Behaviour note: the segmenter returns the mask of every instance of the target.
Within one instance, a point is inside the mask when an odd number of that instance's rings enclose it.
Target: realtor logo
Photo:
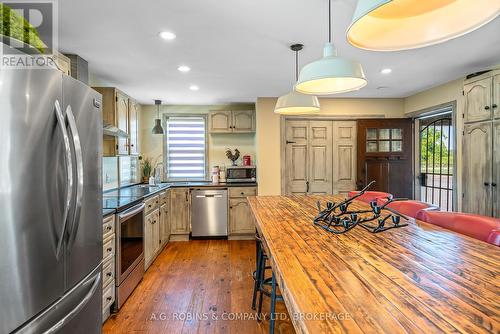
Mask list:
[[[57,48],[57,24],[56,0],[32,1],[12,0],[0,2],[0,52],[1,58],[0,68],[54,68],[54,60],[53,56]]]

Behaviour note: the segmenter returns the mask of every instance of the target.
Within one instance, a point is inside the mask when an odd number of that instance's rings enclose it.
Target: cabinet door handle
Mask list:
[[[111,226],[107,226],[107,228],[105,228],[109,231],[113,229],[112,228]]]
[[[286,144],[292,144],[297,142],[293,141],[286,140]]]
[[[485,106],[484,108],[485,110],[489,110],[491,108],[489,106]]]
[[[111,301],[112,299],[112,297],[107,297],[106,299],[107,301]]]
[[[309,181],[307,181],[306,184],[306,193],[310,192],[309,191]]]
[[[497,108],[497,104],[493,104],[492,107],[493,109]]]
[[[489,186],[490,184],[488,182],[484,182],[484,186]]]
[[[107,248],[107,252],[111,252],[112,250],[112,248]]]
[[[109,271],[106,275],[109,277],[113,276],[112,275],[111,271],[110,273]]]
[[[498,185],[495,183],[491,183],[492,187],[496,187]]]

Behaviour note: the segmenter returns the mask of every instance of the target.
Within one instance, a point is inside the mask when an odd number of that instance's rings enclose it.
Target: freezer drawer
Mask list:
[[[228,235],[228,196],[226,188],[219,190],[193,190],[191,193],[191,215],[192,237],[222,237]]]

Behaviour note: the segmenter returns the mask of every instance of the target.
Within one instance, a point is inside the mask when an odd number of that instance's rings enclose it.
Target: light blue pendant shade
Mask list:
[[[295,87],[296,91],[304,94],[323,95],[342,93],[357,90],[365,86],[367,83],[361,64],[355,61],[337,56],[333,44],[327,43],[324,48],[324,57],[306,65],[301,69],[298,80]]]
[[[350,26],[347,31],[347,39],[353,45],[359,48],[377,51],[393,51],[419,48],[443,42],[461,36],[478,28],[493,20],[500,15],[500,1],[496,0],[359,0]]]
[[[274,111],[276,113],[286,115],[297,115],[302,114],[315,113],[320,111],[320,106],[318,98],[316,96],[303,94],[295,91],[289,93],[278,98]]]

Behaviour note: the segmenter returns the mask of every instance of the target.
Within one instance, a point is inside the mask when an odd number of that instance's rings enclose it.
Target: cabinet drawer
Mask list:
[[[107,286],[103,287],[102,303],[103,307],[103,312],[109,308],[113,303],[115,300],[115,284],[110,284]]]
[[[229,187],[229,197],[234,198],[238,197],[242,197],[255,196],[257,192],[255,187]]]
[[[160,193],[159,198],[160,196],[160,206],[165,204],[169,204],[170,199],[170,195],[168,191],[167,191]]]
[[[103,259],[108,259],[109,257],[113,257],[115,253],[115,236],[114,234],[112,235],[103,241]]]
[[[110,282],[114,281],[115,277],[115,264],[114,257],[110,257],[103,265],[102,278],[103,276],[103,286],[107,286]]]
[[[153,211],[159,207],[159,196],[154,196],[150,198],[149,198],[144,201],[145,205],[145,214],[147,214],[152,211]]]
[[[113,215],[105,218],[103,222],[103,240],[106,239],[115,232],[114,215]]]

